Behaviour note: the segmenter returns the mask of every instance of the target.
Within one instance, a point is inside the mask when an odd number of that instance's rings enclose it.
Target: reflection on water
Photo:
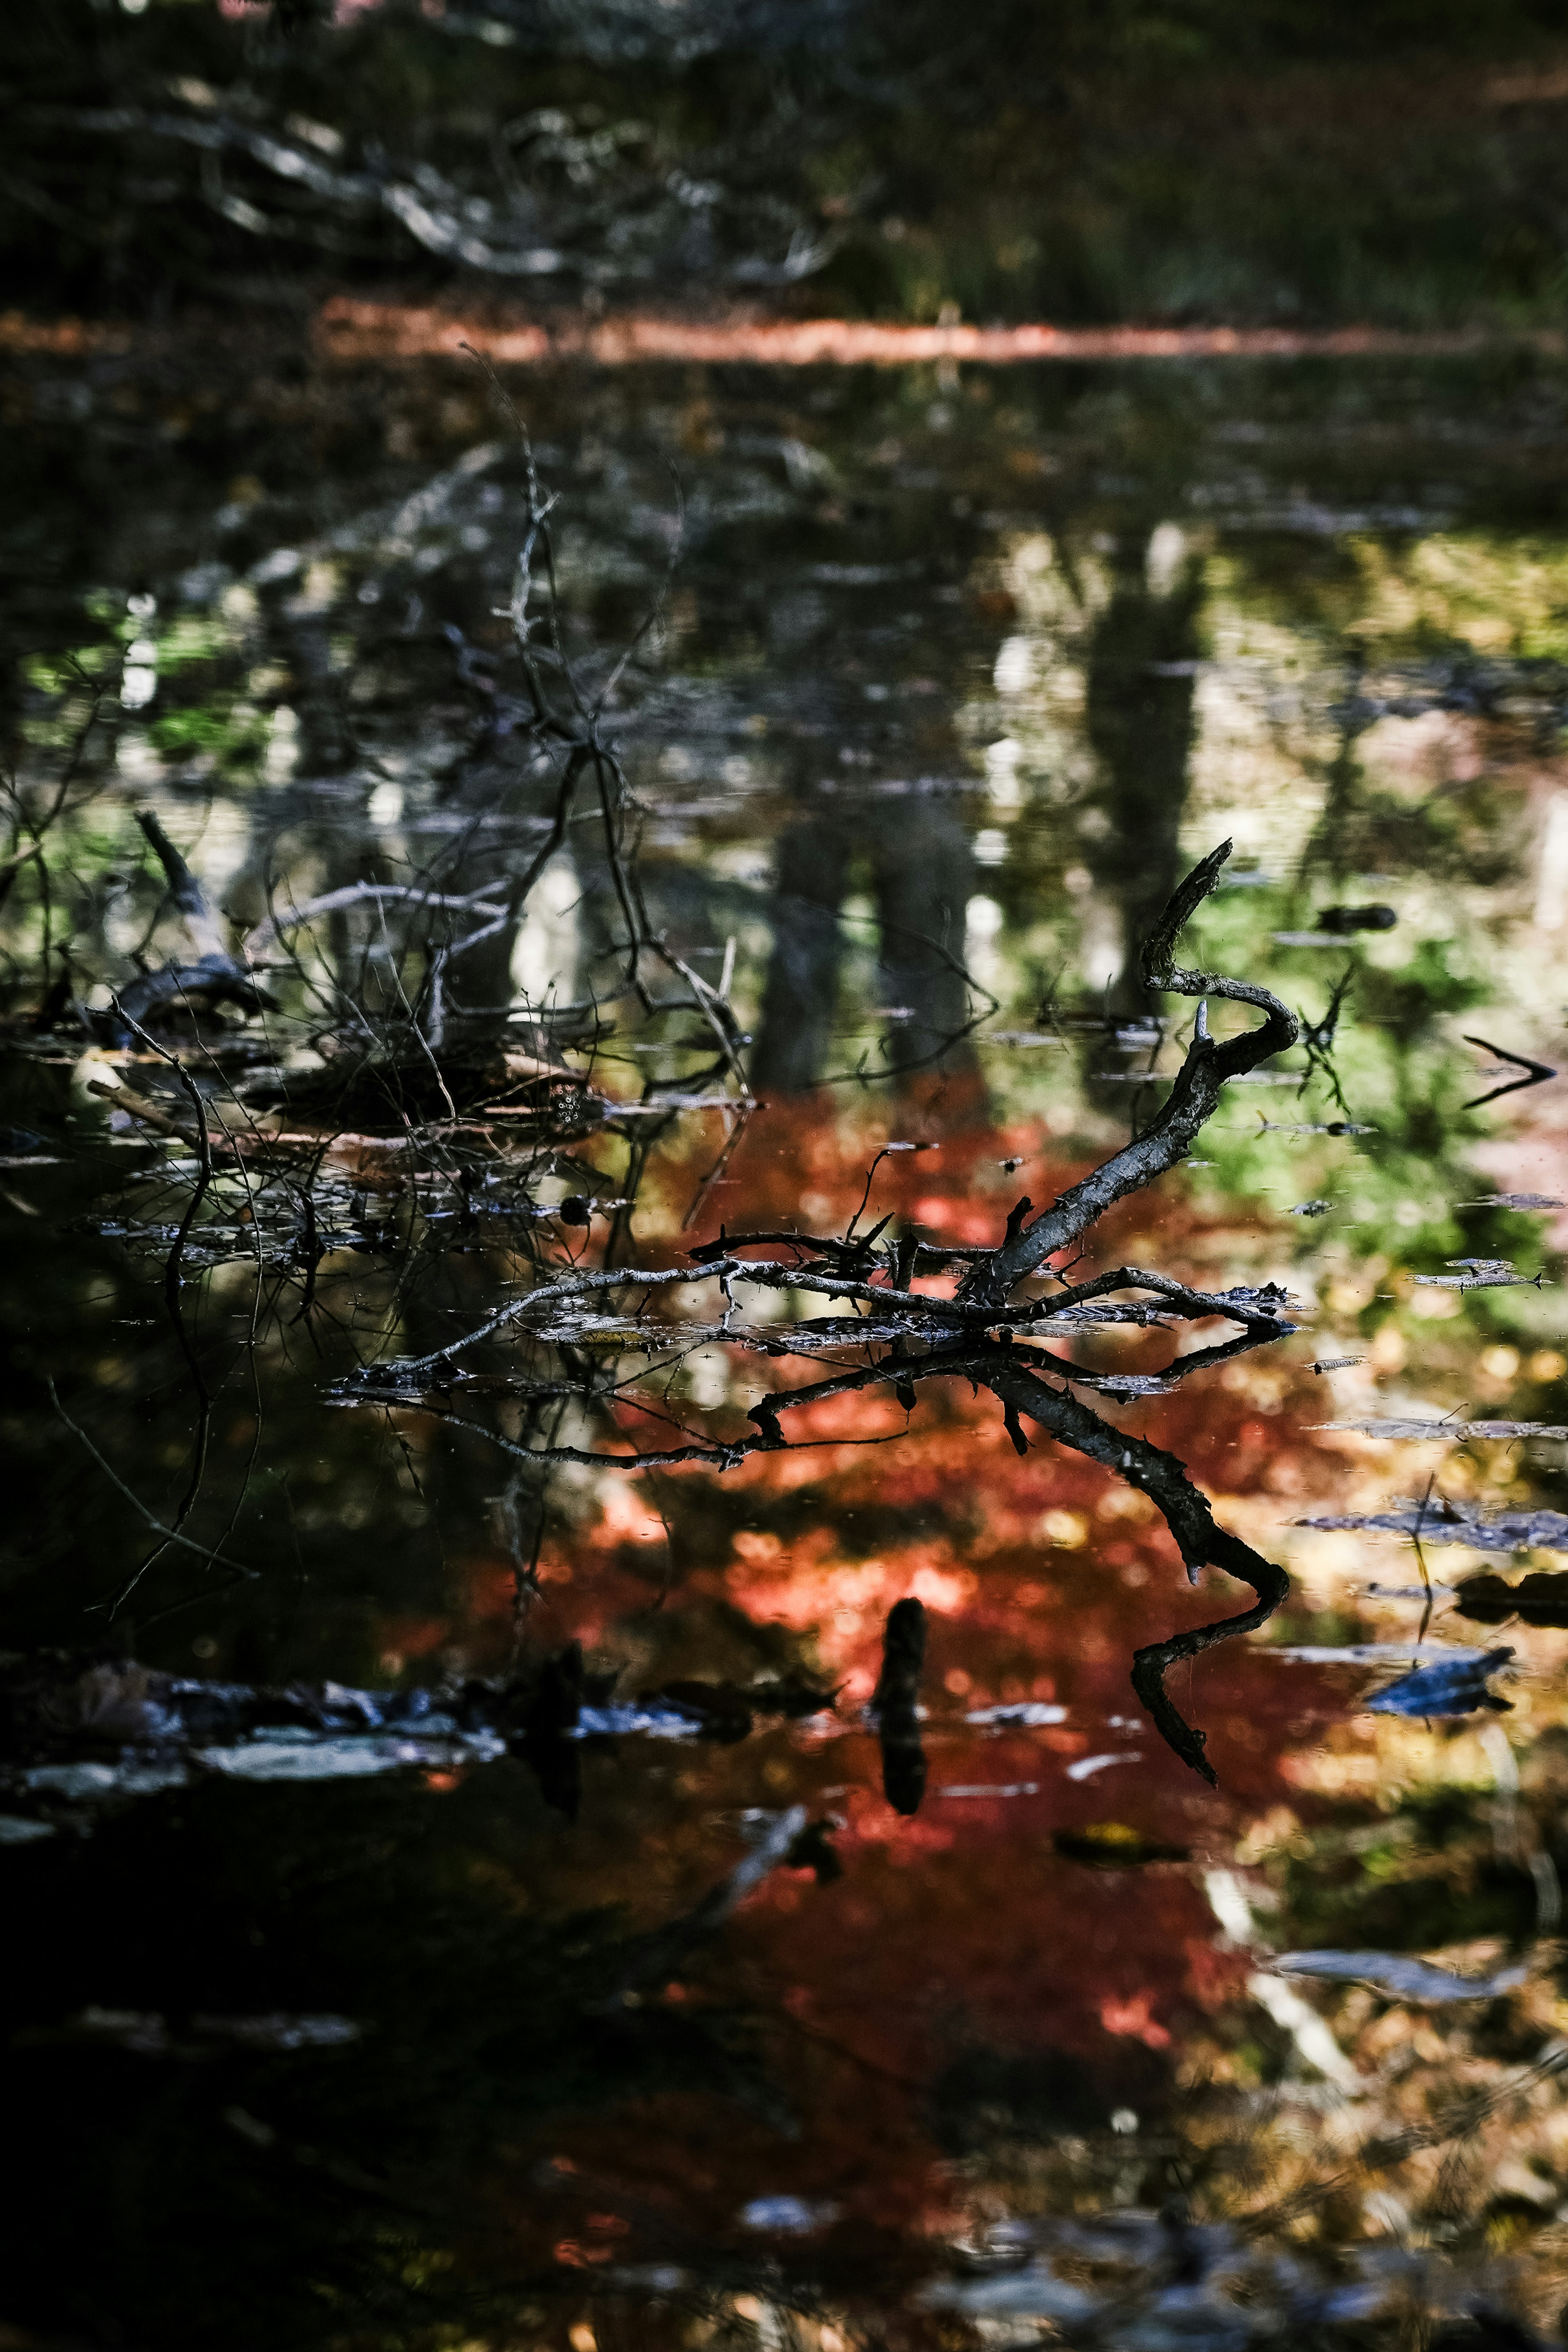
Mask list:
[[[18,373],[4,610],[18,751],[15,859],[0,877],[12,985],[5,1169],[14,1473],[3,1859],[20,1917],[11,2081],[28,2154],[16,2316],[41,2340],[460,2345],[985,2343],[1392,2343],[1475,2307],[1551,2330],[1564,2295],[1562,1611],[1545,1587],[1562,1536],[1566,1367],[1553,1255],[1565,1148],[1550,1082],[1477,1110],[1513,1054],[1554,1065],[1564,971],[1568,553],[1552,493],[1562,387],[1549,373],[593,379],[523,383],[542,472],[558,486],[559,646],[626,761],[626,824],[585,789],[565,820],[505,617],[529,511],[526,466],[470,373],[228,376],[224,358]],[[533,1322],[510,1355],[458,1345],[576,1259],[676,1274],[721,1233],[867,1234],[915,1293],[1152,1122],[1190,1044],[1192,1006],[1142,982],[1137,950],[1183,871],[1227,835],[1237,851],[1190,952],[1301,1009],[1306,1043],[1232,1083],[1184,1168],[1109,1212],[1070,1276],[1135,1265],[1214,1294],[1279,1285],[1302,1331],[1170,1383],[1160,1373],[1227,1328],[1121,1321],[1058,1336],[1107,1428],[1176,1456],[1229,1534],[1290,1569],[1290,1599],[1261,1632],[1174,1669],[1171,1697],[1210,1734],[1211,1790],[1167,1748],[1128,1682],[1132,1652],[1237,1606],[1215,1570],[1192,1590],[1150,1496],[954,1378],[823,1397],[787,1451],[759,1444],[758,1398],[843,1364],[861,1259],[792,1288],[671,1282],[666,1304]],[[158,1035],[201,1068],[206,1144],[174,1070],[124,1024],[202,919],[260,964],[277,1014],[230,1003]],[[731,1451],[626,1477],[587,1456],[694,1439]],[[184,907],[149,809],[210,904]],[[627,975],[627,919],[669,961]]]

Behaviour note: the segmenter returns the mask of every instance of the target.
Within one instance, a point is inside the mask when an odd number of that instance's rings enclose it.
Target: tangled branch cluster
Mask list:
[[[788,1448],[785,1417],[843,1395],[889,1388],[908,1411],[921,1381],[959,1377],[995,1395],[1015,1446],[1025,1450],[1024,1420],[1126,1479],[1161,1509],[1193,1581],[1211,1564],[1249,1584],[1258,1597],[1251,1610],[1141,1649],[1134,1661],[1133,1685],[1175,1752],[1211,1781],[1203,1733],[1184,1723],[1164,1689],[1171,1664],[1263,1622],[1287,1594],[1285,1572],[1221,1528],[1175,1456],[1114,1428],[1073,1392],[1082,1388],[1115,1398],[1166,1391],[1178,1381],[1294,1331],[1276,1286],[1204,1294],[1155,1272],[1125,1265],[1075,1285],[1048,1267],[1112,1205],[1178,1164],[1218,1104],[1225,1083],[1297,1042],[1298,1019],[1267,989],[1174,965],[1173,946],[1188,918],[1214,887],[1231,845],[1225,843],[1185,878],[1143,952],[1146,984],[1199,999],[1199,1016],[1182,1071],[1153,1125],[1037,1216],[1027,1197],[1016,1203],[994,1248],[950,1251],[907,1237],[879,1244],[889,1221],[858,1234],[858,1213],[841,1238],[786,1233],[727,1234],[689,1253],[695,1269],[603,1268],[546,1282],[492,1313],[476,1330],[425,1355],[368,1365],[342,1386],[343,1400],[432,1410],[536,1465],[574,1462],[635,1471],[702,1463],[723,1472],[754,1454]],[[705,1343],[839,1364],[826,1378],[770,1392],[750,1408],[751,1434],[721,1441],[702,1433],[678,1444],[609,1451],[552,1442],[521,1445],[452,1410],[466,1384],[499,1385],[474,1360],[504,1339],[529,1350],[615,1342],[621,1352],[659,1353],[661,1369]],[[1053,1352],[1047,1342],[1092,1326],[1200,1323],[1216,1319],[1238,1326],[1238,1337],[1184,1355],[1161,1377],[1087,1372]],[[823,1295],[853,1312],[786,1324],[737,1320],[736,1289]],[[1208,998],[1229,998],[1262,1010],[1263,1023],[1222,1043],[1207,1032]],[[716,1319],[672,1324],[664,1303],[696,1282],[718,1288],[723,1308]],[[638,1412],[654,1412],[637,1385],[600,1387],[599,1398]],[[562,1392],[529,1370],[500,1382],[524,1399]],[[1041,1274],[1060,1286],[1047,1296],[1015,1297],[1022,1284]],[[917,1277],[957,1274],[947,1295],[914,1289]],[[785,1255],[758,1257],[742,1253],[782,1245]]]
[[[1116,1427],[1089,1402],[1149,1396],[1295,1329],[1279,1288],[1206,1293],[1136,1265],[1071,1279],[1087,1236],[1105,1212],[1179,1165],[1232,1082],[1300,1040],[1299,1019],[1266,988],[1175,963],[1182,930],[1218,882],[1227,842],[1181,883],[1142,950],[1144,989],[1196,1000],[1192,1041],[1163,1107],[1148,1127],[1042,1211],[1020,1199],[993,1246],[949,1248],[863,1222],[871,1185],[844,1234],[722,1231],[679,1266],[639,1263],[630,1226],[654,1140],[692,1107],[723,1111],[730,1126],[717,1176],[752,1107],[727,965],[717,986],[701,977],[649,919],[628,827],[632,796],[605,719],[616,680],[657,613],[592,695],[574,674],[561,634],[551,512],[526,436],[515,416],[526,464],[526,525],[508,608],[524,688],[512,723],[554,775],[552,814],[527,846],[475,887],[357,879],[268,915],[233,952],[201,887],[152,813],[140,819],[191,950],[140,971],[100,1012],[68,996],[36,1016],[43,1037],[73,1024],[97,1039],[107,1074],[90,1082],[129,1123],[191,1153],[161,1171],[185,1188],[171,1223],[136,1209],[95,1224],[163,1257],[167,1311],[196,1398],[196,1435],[187,1492],[124,1591],[173,1543],[201,1551],[185,1529],[205,1476],[214,1386],[181,1291],[200,1268],[253,1259],[260,1309],[314,1331],[331,1257],[380,1259],[392,1287],[368,1334],[356,1299],[346,1325],[359,1364],[331,1392],[343,1404],[429,1413],[505,1451],[532,1480],[573,1462],[632,1472],[689,1465],[727,1471],[751,1456],[816,1441],[790,1434],[815,1404],[887,1390],[908,1414],[924,1382],[959,1378],[993,1394],[1020,1453],[1026,1422],[1146,1493],[1163,1514],[1192,1580],[1213,1565],[1252,1588],[1250,1609],[1138,1651],[1133,1685],[1173,1748],[1209,1780],[1204,1734],[1184,1722],[1164,1690],[1172,1663],[1263,1622],[1286,1595],[1284,1572],[1220,1527],[1177,1458]],[[515,939],[537,882],[590,797],[611,904],[615,993],[645,1019],[695,1015],[699,1034],[674,1041],[689,1066],[622,1102],[595,1077],[599,1002],[519,1017],[514,1007],[467,1008],[455,990],[466,959],[484,942]],[[463,1336],[419,1354],[393,1356],[394,1331],[419,1276],[460,1252],[500,1249],[527,1270],[522,1289]],[[811,1366],[815,1378],[770,1389],[723,1434],[673,1414],[670,1387],[695,1350],[714,1346]],[[1182,1354],[1161,1375],[1090,1371],[1057,1349],[1084,1328],[1218,1324],[1236,1333]],[[354,909],[403,929],[392,997],[374,1007],[339,959],[303,960],[301,942]],[[283,1012],[274,985],[321,1007],[306,1055],[256,1067],[254,1046],[216,1022],[220,1005],[264,1022]],[[624,1141],[627,1163],[608,1200],[603,1172],[570,1148],[598,1132]],[[1235,1036],[1210,1034],[1208,1003],[1231,1001],[1263,1016]],[[627,1423],[674,1420],[673,1443],[629,1444]],[[598,1265],[581,1253],[597,1212],[612,1219]],[[847,1310],[789,1318],[793,1294]],[[494,1426],[496,1400],[521,1409],[506,1431]],[[542,1177],[573,1185],[563,1200],[541,1198]],[[782,1294],[785,1318],[743,1307]]]

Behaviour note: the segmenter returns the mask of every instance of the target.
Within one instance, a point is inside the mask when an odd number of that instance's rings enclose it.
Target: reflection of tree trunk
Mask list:
[[[482,749],[442,791],[442,807],[448,819],[462,821],[430,863],[428,878],[455,896],[481,891],[491,902],[507,903],[548,835],[560,784],[555,769],[539,766],[526,738]],[[536,979],[532,994],[570,1001],[576,973],[563,967],[582,958],[592,968],[608,950],[616,912],[607,870],[591,853],[592,834],[584,827],[536,879],[527,905],[472,950],[448,959],[443,969],[443,997],[448,1015],[468,1007],[496,1011],[511,1002],[518,985],[514,966],[521,935],[531,921],[557,946],[563,928],[575,935],[554,969]],[[422,925],[436,948],[480,928],[484,918],[465,914]],[[562,900],[562,862],[576,870],[563,895],[572,915],[566,920]]]
[[[925,1607],[918,1599],[907,1598],[894,1604],[885,1623],[883,1664],[871,1705],[878,1720],[885,1795],[889,1804],[900,1813],[910,1817],[918,1811],[926,1787],[927,1769],[921,1731],[919,1696],[926,1647]]]
[[[881,933],[881,972],[888,1004],[907,1008],[910,1016],[891,1028],[887,1045],[889,1064],[897,1070],[932,1066],[951,1074],[973,1068],[974,1052],[968,1039],[942,1052],[944,1040],[954,1037],[968,1019],[967,990],[962,971],[967,905],[973,887],[973,854],[968,833],[950,803],[923,796],[882,820],[871,847]]]
[[[333,909],[324,919],[327,951],[339,994],[339,1014],[351,1006],[360,1006],[372,1019],[395,1018],[404,1008],[395,973],[395,958],[401,943],[402,926],[374,909],[355,908],[353,912]],[[324,865],[320,886],[325,893],[363,880],[395,882],[400,878],[368,817],[370,779],[362,780],[352,816],[340,801],[331,822],[319,824]]]
[[[1087,845],[1086,860],[1098,886],[1114,899],[1121,920],[1123,954],[1113,999],[1121,1011],[1143,1009],[1145,997],[1135,977],[1139,945],[1172,894],[1181,872],[1179,836],[1187,790],[1189,757],[1194,738],[1194,686],[1204,587],[1201,560],[1187,559],[1172,586],[1159,590],[1149,581],[1148,541],[1142,530],[1121,539],[1115,555],[1116,586],[1094,629],[1088,665],[1087,730],[1100,768],[1100,807],[1109,822],[1101,838]]]
[[[1352,643],[1346,650],[1344,688],[1339,713],[1340,739],[1329,770],[1324,804],[1301,856],[1298,879],[1304,885],[1320,870],[1336,889],[1362,860],[1364,852],[1356,838],[1365,776],[1357,748],[1358,739],[1376,715],[1376,707],[1363,696],[1363,652]]]
[[[886,1067],[970,1072],[974,1057],[967,1041],[943,1053],[942,1043],[962,1029],[969,1014],[961,969],[967,904],[973,887],[972,846],[961,820],[949,806],[924,798],[890,814],[884,805],[860,814],[852,826],[844,816],[799,818],[781,837],[777,851],[773,948],[752,1075],[757,1087],[792,1093],[816,1083],[827,1067],[844,952],[838,917],[852,855],[863,853],[873,872],[880,931],[878,986],[885,1003],[901,1009],[888,1035]]]
[[[279,618],[279,628],[290,677],[298,726],[296,772],[304,781],[347,773],[355,765],[356,749],[347,718],[344,698],[346,675],[333,668],[331,616],[328,614],[291,616],[285,612]]]
[[[506,902],[510,889],[525,874],[548,821],[544,804],[553,793],[554,778],[533,778],[526,745],[509,743],[476,755],[443,790],[440,803],[447,818],[467,820],[462,828],[447,835],[436,868],[441,888],[458,896],[483,890],[491,902]],[[451,960],[444,968],[443,992],[448,1013],[466,1006],[494,1009],[508,1004],[513,993],[512,962],[520,930],[528,919],[526,908],[517,922],[507,924],[474,950]],[[438,947],[481,927],[481,918],[466,914],[430,927],[432,945]]]
[[[759,1089],[795,1093],[813,1085],[826,1069],[838,992],[842,949],[838,909],[846,885],[850,844],[837,826],[815,817],[796,821],[779,837],[773,911],[773,938],[757,1044],[752,1059],[752,1083]]]

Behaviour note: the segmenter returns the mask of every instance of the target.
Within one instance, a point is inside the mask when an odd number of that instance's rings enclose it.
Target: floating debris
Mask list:
[[[964,1719],[971,1725],[994,1728],[1008,1727],[1031,1727],[1059,1725],[1067,1720],[1068,1709],[1062,1706],[1046,1702],[1029,1701],[1000,1704],[968,1712]]]
[[[1531,1549],[1568,1550],[1568,1514],[1547,1510],[1483,1514],[1479,1506],[1436,1496],[1420,1505],[1414,1504],[1384,1513],[1317,1516],[1296,1521],[1297,1526],[1322,1530],[1391,1532],[1436,1545],[1459,1545],[1485,1551],[1511,1552]]]
[[[941,1788],[936,1793],[943,1799],[1007,1799],[1038,1794],[1042,1784],[1032,1781],[1002,1785],[955,1785]]]
[[[1238,1307],[1247,1311],[1270,1317],[1300,1306],[1284,1286],[1271,1281],[1259,1286],[1235,1285],[1225,1291],[1213,1294],[1216,1303],[1228,1307]]]
[[[205,1775],[239,1782],[296,1784],[374,1778],[407,1770],[448,1772],[518,1756],[533,1770],[546,1802],[570,1819],[577,1814],[583,1740],[620,1736],[731,1742],[745,1738],[759,1717],[799,1720],[831,1709],[836,1693],[801,1678],[773,1678],[747,1685],[675,1681],[629,1702],[612,1701],[615,1675],[585,1673],[580,1644],[574,1643],[505,1681],[468,1680],[405,1691],[368,1690],[331,1683],[269,1689],[169,1676],[127,1660],[39,1669],[18,1665],[3,1691],[14,1790],[42,1811],[150,1796]],[[19,1811],[0,1843],[20,1843],[49,1833],[52,1824]],[[62,1756],[73,1745],[94,1752]]]
[[[743,2227],[753,2231],[783,2235],[808,2235],[828,2227],[842,2210],[837,2204],[827,2200],[810,2201],[787,2194],[756,2198],[745,2205],[737,2217]]]
[[[674,1707],[660,1708],[634,1704],[585,1705],[582,1706],[574,1727],[564,1736],[580,1739],[606,1737],[638,1736],[670,1738],[693,1738],[700,1734],[700,1719],[695,1712]]]
[[[1513,1286],[1542,1286],[1544,1277],[1541,1275],[1531,1277],[1518,1274],[1509,1259],[1463,1259],[1446,1262],[1461,1271],[1450,1276],[1417,1276],[1414,1278],[1416,1286],[1451,1289],[1459,1292],[1486,1288]]]
[[[1407,2308],[1413,2257],[1384,2260],[1379,2247],[1368,2257],[1369,2278],[1315,2277],[1294,2243],[1286,2256],[1245,2226],[1194,2220],[1174,2198],[1156,2210],[1125,2206],[1094,2210],[1080,2204],[1068,2215],[1037,2213],[990,2225],[980,2244],[962,2248],[963,2273],[925,2286],[919,2300],[928,2311],[957,2314],[986,2341],[1033,2346],[1042,2339],[1031,2322],[1050,2322],[1049,2341],[1166,2352],[1200,2346],[1206,2352],[1247,2352],[1252,2347],[1339,2341],[1346,2326],[1363,2341],[1362,2323]],[[1508,2330],[1464,2337],[1479,2352],[1536,2352],[1537,2338],[1510,2322]],[[1112,2132],[1137,2130],[1137,2115],[1125,2107],[1110,2117]],[[1294,2005],[1300,1998],[1271,1977],[1253,1982]],[[1352,2087],[1360,2079],[1339,2060]]]
[[[1075,1782],[1082,1782],[1114,1766],[1135,1764],[1143,1760],[1142,1751],[1119,1751],[1100,1754],[1079,1759],[1067,1767],[1066,1777]]]
[[[1470,1439],[1546,1438],[1568,1438],[1568,1426],[1516,1421],[1459,1421],[1406,1418],[1371,1418],[1308,1425],[1317,1431],[1357,1433],[1390,1441],[1428,1441],[1460,1442]]]
[[[1365,1982],[1394,1997],[1422,2003],[1492,1999],[1526,1982],[1527,1969],[1520,1965],[1483,1978],[1466,1978],[1419,1958],[1377,1952],[1323,1949],[1279,1954],[1270,1964],[1277,1972],[1338,1981]]]
[[[1515,1654],[1511,1647],[1502,1647],[1477,1657],[1473,1652],[1460,1653],[1450,1661],[1419,1668],[1395,1681],[1366,1703],[1368,1711],[1415,1717],[1458,1717],[1484,1708],[1499,1713],[1511,1711],[1510,1704],[1488,1689],[1489,1678],[1500,1670]]]
[[[1127,1399],[1171,1394],[1174,1391],[1178,1382],[1163,1375],[1127,1373],[1093,1373],[1075,1366],[1061,1367],[1062,1376],[1072,1385],[1089,1387],[1114,1398]]]
[[[155,1762],[131,1752],[118,1764],[87,1760],[49,1764],[32,1768],[23,1777],[22,1785],[35,1794],[72,1803],[121,1796],[145,1796],[184,1784],[188,1777],[184,1765],[179,1761]]]
[[[1363,1588],[1369,1596],[1426,1602],[1452,1597],[1457,1588],[1432,1579],[1427,1583],[1397,1585],[1371,1581]]]
[[[369,1737],[314,1738],[306,1733],[295,1738],[258,1738],[237,1746],[194,1750],[192,1759],[205,1769],[236,1780],[294,1783],[335,1779],[362,1779],[416,1766],[441,1769],[464,1761],[489,1761],[506,1753],[506,1742],[492,1737],[463,1741]]]
[[[1258,1132],[1278,1132],[1305,1135],[1358,1136],[1377,1133],[1378,1129],[1374,1126],[1346,1120],[1338,1120],[1325,1123],[1300,1122],[1272,1122],[1262,1118]]]
[[[1077,2331],[1088,2328],[1098,2317],[1100,2307],[1096,2298],[1080,2287],[1061,2279],[1041,2263],[1032,2263],[1021,2268],[1012,2266],[1001,2274],[960,2282],[942,2282],[925,2290],[922,2299],[929,2308],[957,2311],[984,2320],[989,2327],[1006,2330],[1005,2341],[1016,2340],[1016,2330],[1007,2321],[1043,2320]]]
[[[1053,1833],[1052,1844],[1062,1856],[1097,1868],[1120,1869],[1166,1862],[1184,1862],[1190,1859],[1190,1849],[1147,1838],[1139,1831],[1120,1822],[1104,1822],[1075,1830],[1059,1830]]]
[[[1478,1648],[1417,1641],[1404,1643],[1370,1643],[1338,1645],[1301,1644],[1260,1645],[1266,1654],[1300,1663],[1326,1664],[1388,1664],[1402,1661],[1442,1660],[1451,1664],[1474,1663],[1488,1654]]]
[[[143,2056],[206,2057],[223,2043],[255,2050],[289,2053],[346,2047],[362,2040],[362,2030],[354,2021],[340,2015],[280,2012],[229,2016],[195,2014],[175,2030],[163,2014],[89,2005],[70,2021],[69,2032],[111,2042]]]

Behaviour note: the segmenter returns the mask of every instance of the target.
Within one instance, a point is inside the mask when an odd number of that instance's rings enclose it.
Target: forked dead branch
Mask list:
[[[1203,1732],[1184,1721],[1164,1687],[1172,1664],[1263,1622],[1287,1593],[1285,1573],[1220,1527],[1180,1461],[1106,1415],[1295,1330],[1278,1286],[1205,1292],[1140,1265],[1083,1268],[1097,1221],[1181,1164],[1233,1082],[1303,1039],[1299,1018],[1264,987],[1177,964],[1180,936],[1217,883],[1231,845],[1214,850],[1179,885],[1142,950],[1144,991],[1195,1000],[1192,1041],[1163,1106],[1147,1127],[1042,1210],[1021,1198],[991,1244],[946,1247],[868,1213],[873,1180],[843,1234],[722,1228],[674,1266],[637,1247],[631,1232],[656,1141],[693,1109],[724,1114],[727,1139],[687,1211],[691,1228],[753,1104],[732,996],[733,940],[715,986],[650,915],[636,856],[637,806],[611,733],[611,704],[660,604],[594,688],[573,667],[562,623],[551,515],[526,430],[490,376],[516,431],[525,499],[521,551],[505,611],[521,691],[487,684],[477,741],[523,746],[529,805],[479,798],[426,862],[291,892],[274,884],[237,945],[155,814],[138,820],[163,884],[153,921],[177,924],[182,945],[159,966],[94,975],[107,1006],[68,992],[17,1025],[19,1051],[89,1040],[89,1087],[150,1157],[110,1215],[83,1224],[155,1255],[196,1414],[186,1490],[156,1548],[120,1589],[122,1600],[171,1543],[235,1565],[232,1518],[212,1544],[195,1542],[214,1401],[262,1328],[353,1349],[335,1400],[385,1414],[420,1413],[498,1449],[510,1460],[520,1629],[531,1596],[551,1468],[731,1470],[752,1455],[826,1444],[812,1408],[857,1395],[873,1408],[856,1443],[899,1444],[925,1383],[962,1380],[994,1397],[1012,1444],[1026,1452],[1026,1423],[1128,1482],[1157,1506],[1193,1582],[1213,1566],[1252,1589],[1250,1608],[1140,1649],[1131,1670],[1136,1693],[1175,1753],[1211,1781]],[[583,1003],[491,1002],[550,862],[593,841],[602,924]],[[1196,1329],[1197,1342],[1159,1372],[1095,1370],[1070,1360],[1079,1333],[1110,1328]],[[187,1285],[243,1260],[256,1284],[247,1346],[223,1372]],[[770,1360],[773,1384],[746,1407],[703,1402],[689,1360],[712,1349]],[[504,1263],[505,1299],[451,1339],[453,1260],[496,1253]],[[1262,1016],[1233,1035],[1210,1033],[1211,1002]],[[626,1098],[605,1076],[611,1039],[641,1083]],[[674,1014],[688,1031],[647,1042]],[[1306,1041],[1327,1054],[1329,1016]],[[530,1564],[518,1502],[534,1523]]]
[[[889,1390],[908,1412],[922,1382],[960,1378],[996,1397],[1014,1445],[1025,1451],[1024,1420],[1144,1492],[1163,1514],[1192,1582],[1210,1565],[1252,1587],[1257,1600],[1244,1612],[1141,1648],[1133,1661],[1132,1684],[1169,1745],[1211,1782],[1204,1732],[1185,1723],[1165,1690],[1170,1665],[1264,1622],[1287,1595],[1286,1573],[1219,1526],[1176,1457],[1102,1419],[1075,1391],[1123,1398],[1165,1391],[1180,1380],[1294,1331],[1277,1286],[1204,1294],[1155,1271],[1123,1265],[1074,1284],[1049,1262],[1080,1244],[1104,1211],[1178,1165],[1220,1101],[1226,1083],[1298,1042],[1299,1020],[1272,992],[1253,984],[1175,965],[1179,934],[1215,884],[1231,845],[1226,842],[1193,870],[1174,894],[1142,954],[1147,985],[1199,1000],[1192,1041],[1168,1099],[1151,1126],[1038,1214],[1021,1199],[994,1247],[952,1250],[851,1222],[843,1236],[729,1233],[689,1253],[689,1267],[603,1267],[547,1281],[496,1310],[470,1333],[426,1354],[370,1364],[339,1387],[342,1401],[434,1412],[535,1466],[571,1462],[633,1472],[700,1464],[723,1473],[752,1454],[819,1441],[790,1438],[785,1421],[835,1397]],[[453,1409],[466,1385],[526,1397],[542,1392],[537,1349],[596,1344],[658,1359],[658,1372],[705,1345],[836,1365],[829,1376],[772,1390],[748,1410],[749,1432],[722,1437],[682,1428],[680,1444],[614,1447],[515,1441]],[[1093,1326],[1206,1323],[1216,1319],[1237,1326],[1237,1336],[1181,1356],[1160,1376],[1092,1373],[1052,1350],[1050,1342]],[[852,1311],[843,1316],[747,1322],[735,1300],[744,1291],[822,1294]],[[628,1417],[670,1417],[648,1378],[586,1388],[620,1434]],[[1223,1041],[1209,1033],[1208,999],[1234,1001],[1262,1012],[1261,1023]],[[523,1367],[496,1371],[492,1352],[504,1342],[523,1354]],[[675,1318],[698,1286],[710,1302],[700,1320]],[[913,1288],[919,1276],[955,1277],[947,1294]]]

